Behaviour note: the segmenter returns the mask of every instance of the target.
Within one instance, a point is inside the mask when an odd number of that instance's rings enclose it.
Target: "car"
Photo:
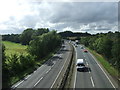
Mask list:
[[[73,45],[76,47],[79,45],[75,44]]]
[[[80,48],[83,49],[83,47]]]
[[[87,53],[89,51],[85,49],[83,51]]]
[[[76,48],[78,45],[75,45]]]
[[[85,71],[85,67],[84,60],[82,59],[77,59],[77,61],[76,65],[77,71]]]

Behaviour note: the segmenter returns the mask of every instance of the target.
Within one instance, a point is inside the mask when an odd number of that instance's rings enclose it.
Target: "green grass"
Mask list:
[[[96,58],[102,65],[108,72],[108,73],[114,77],[117,77],[118,75],[118,70],[113,67],[103,56],[88,48],[87,48]]]
[[[15,43],[7,41],[2,41],[2,42],[5,46],[5,54],[8,56],[12,54],[27,54],[27,50],[26,52],[27,46],[19,44],[20,43]]]

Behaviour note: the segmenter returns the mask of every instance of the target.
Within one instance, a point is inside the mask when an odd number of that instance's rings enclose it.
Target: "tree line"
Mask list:
[[[11,56],[6,56],[5,53],[5,47],[2,43],[2,64],[3,62],[2,67],[2,82],[3,88],[5,88],[9,87],[14,83],[12,82],[16,79],[23,79],[24,75],[25,77],[26,72],[28,72],[30,73],[39,67],[39,64],[36,62],[42,62],[44,59],[46,57],[52,52],[56,50],[57,48],[61,46],[61,36],[56,33],[58,32],[54,31],[50,31],[47,29],[41,29],[35,30],[31,29],[28,29],[24,30],[22,34],[19,35],[19,38],[21,38],[20,43],[22,43],[24,45],[28,45],[27,52],[28,50],[28,54],[27,55],[21,54],[22,55],[14,54],[9,55]],[[4,37],[2,38],[6,40],[8,40],[7,38],[5,39]]]
[[[60,32],[59,35],[60,35],[64,38],[71,37],[80,37],[91,36],[91,34],[86,32],[84,33],[77,32],[67,31],[63,31],[65,32]]]
[[[98,53],[103,55],[109,63],[120,71],[120,32],[114,32],[116,33],[110,32],[106,33],[97,34],[92,36],[90,36],[81,38],[80,43],[81,43],[93,50],[94,50]]]
[[[49,31],[49,29],[47,28],[40,28],[36,29],[28,28],[21,33],[23,34],[12,34],[2,35],[2,40],[5,41],[9,41],[17,43],[21,43],[23,45],[28,45],[31,40],[32,40],[37,36],[41,35],[45,33],[48,33]]]

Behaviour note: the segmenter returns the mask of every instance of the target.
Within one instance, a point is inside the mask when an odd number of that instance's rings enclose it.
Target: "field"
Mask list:
[[[15,43],[7,41],[2,41],[2,42],[5,46],[5,54],[8,56],[12,54],[27,54],[27,50],[26,52],[27,46],[19,44],[20,43]]]

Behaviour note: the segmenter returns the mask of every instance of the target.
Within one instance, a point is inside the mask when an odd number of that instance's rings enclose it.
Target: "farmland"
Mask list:
[[[12,54],[27,54],[27,49],[26,51],[27,47],[27,46],[19,44],[20,43],[15,43],[7,41],[3,41],[3,43],[5,46],[5,54],[8,56]]]

